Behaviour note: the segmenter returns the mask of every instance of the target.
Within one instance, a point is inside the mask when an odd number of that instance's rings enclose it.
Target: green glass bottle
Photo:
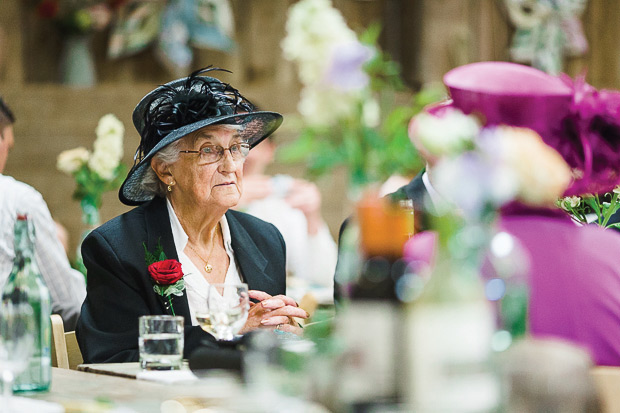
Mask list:
[[[35,238],[34,224],[24,215],[18,215],[14,229],[14,251],[15,255],[13,267],[2,293],[2,301],[12,300],[19,296],[25,296],[34,311],[35,319],[34,350],[27,367],[15,380],[13,388],[14,392],[31,391],[45,391],[49,389],[51,378],[51,323],[50,319],[51,309],[50,293],[43,279],[35,258],[34,244]]]

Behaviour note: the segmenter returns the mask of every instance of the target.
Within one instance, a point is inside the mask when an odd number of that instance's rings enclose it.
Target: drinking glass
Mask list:
[[[13,383],[16,376],[26,369],[28,362],[34,351],[35,333],[35,323],[34,312],[31,306],[28,302],[13,302],[5,299],[0,306],[0,369],[2,373],[3,389],[3,411],[9,412],[12,394]]]
[[[202,311],[196,313],[198,322],[205,331],[211,334],[219,340],[228,341],[233,340],[235,336],[243,327],[247,321],[250,304],[247,284],[242,283],[238,284],[216,284],[209,284],[207,295],[206,305]]]
[[[151,370],[179,370],[182,366],[182,361],[184,342],[184,319],[182,316],[160,315],[147,315],[139,318],[139,345],[140,365],[142,369]]]

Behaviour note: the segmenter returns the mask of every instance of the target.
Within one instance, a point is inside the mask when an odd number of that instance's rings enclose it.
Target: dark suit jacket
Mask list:
[[[113,219],[90,233],[83,243],[82,253],[87,272],[87,294],[76,329],[77,338],[85,363],[138,361],[138,317],[144,315],[172,314],[164,299],[153,291],[153,282],[147,270],[143,242],[152,253],[160,241],[167,259],[178,259],[165,200],[156,196],[154,200]],[[247,214],[229,210],[226,214],[231,234],[232,246],[243,280],[253,289],[264,291],[272,295],[284,294],[286,286],[285,269],[285,243],[279,231],[272,225]],[[188,357],[204,340],[215,340],[198,326],[192,326],[187,298],[184,293],[182,296],[171,296],[175,313],[185,317],[185,334],[184,357]]]

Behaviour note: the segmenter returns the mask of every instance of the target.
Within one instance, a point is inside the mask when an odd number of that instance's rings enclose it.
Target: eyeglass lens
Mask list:
[[[218,145],[208,145],[200,149],[200,155],[201,159],[207,162],[215,162],[224,156],[224,151],[229,150],[233,159],[236,160],[241,160],[245,159],[249,152],[250,148],[249,144],[242,143],[240,144],[233,144],[228,148],[224,148]]]

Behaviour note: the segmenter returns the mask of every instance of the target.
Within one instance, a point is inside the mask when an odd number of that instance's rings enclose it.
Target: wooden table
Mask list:
[[[592,370],[592,375],[596,383],[603,406],[603,412],[610,413],[620,412],[620,368],[616,367],[597,367]]]
[[[194,384],[170,385],[103,374],[98,374],[66,369],[52,368],[52,384],[49,392],[27,395],[30,397],[58,403],[64,406],[67,412],[103,412],[112,407],[126,407],[138,412],[150,413],[159,412],[162,401],[173,400],[182,404],[190,411],[200,408],[222,406],[227,405],[231,400],[236,399],[242,394],[242,386],[231,381],[226,384],[220,381],[217,386],[211,386],[202,381],[198,381]]]
[[[130,363],[85,364],[79,364],[76,370],[91,373],[109,375],[127,378],[136,379],[137,375],[141,369],[138,362],[132,362]],[[184,366],[187,366],[186,362]]]
[[[251,400],[243,387],[232,380],[225,382],[220,378],[211,378],[211,382],[199,381],[188,383],[171,385],[135,379],[135,375],[139,370],[138,363],[121,363],[104,365],[81,365],[82,371],[52,368],[52,385],[49,392],[29,395],[28,397],[55,402],[63,405],[68,413],[85,411],[92,412],[104,412],[114,407],[127,407],[139,413],[159,412],[163,402],[170,401],[183,405],[189,412],[202,408],[230,407],[233,402],[238,404],[240,400],[246,399],[245,406],[250,405],[250,410],[239,409],[245,411],[251,411]],[[599,390],[602,402],[603,412],[608,413],[620,412],[620,368],[612,367],[597,367],[592,370],[592,375]],[[326,412],[319,406],[307,406],[311,411]]]
[[[127,408],[138,413],[156,413],[161,411],[162,403],[173,403],[184,407],[188,413],[199,409],[212,408],[216,411],[241,411],[246,412],[257,411],[257,406],[278,406],[279,411],[302,411],[314,413],[329,413],[321,406],[300,400],[279,396],[269,399],[255,397],[237,381],[217,375],[192,382],[172,385],[118,376],[118,374],[130,375],[135,366],[122,365],[107,369],[105,374],[65,369],[52,368],[52,384],[49,392],[30,394],[27,397],[58,403],[65,407],[67,413],[87,412],[102,413],[117,408]],[[90,365],[90,371],[99,370],[101,367]],[[121,372],[113,373],[120,366]]]
[[[139,362],[129,362],[125,363],[110,363],[88,364],[81,364],[77,366],[77,370],[80,371],[91,373],[108,375],[133,379],[136,379],[138,374],[142,371]],[[184,360],[181,369],[182,370],[190,371],[188,361]]]

